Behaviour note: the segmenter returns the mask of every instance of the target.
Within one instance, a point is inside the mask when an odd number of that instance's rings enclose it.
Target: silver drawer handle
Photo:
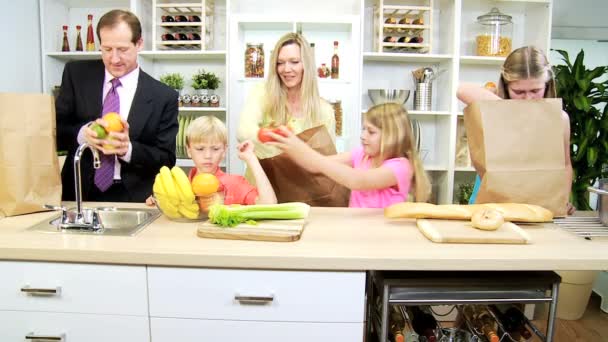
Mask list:
[[[20,291],[28,294],[28,295],[37,296],[59,296],[61,293],[61,287],[49,288],[35,288],[28,286],[30,285],[24,285],[20,290]]]
[[[65,341],[65,334],[57,335],[59,336],[43,335],[37,335],[32,332],[29,332],[25,337],[26,340],[31,341],[39,342],[56,341]]]
[[[241,304],[248,304],[263,305],[272,303],[274,299],[274,295],[264,296],[247,296],[235,295],[234,299],[240,303]]]

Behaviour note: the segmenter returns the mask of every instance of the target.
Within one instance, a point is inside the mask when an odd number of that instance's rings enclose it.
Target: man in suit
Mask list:
[[[81,160],[82,188],[82,198],[89,201],[142,202],[151,194],[155,176],[163,164],[170,167],[175,164],[176,135],[178,130],[178,93],[151,77],[140,69],[137,60],[138,53],[143,47],[140,21],[131,11],[113,10],[101,16],[97,28],[97,34],[100,44],[102,60],[68,62],[64,69],[60,93],[56,101],[58,149],[68,151],[65,166],[62,171],[63,200],[75,200],[73,161],[76,149],[85,142],[98,150],[102,158],[102,168],[93,170],[92,154],[86,150]],[[105,120],[100,119],[102,115],[111,111],[120,113],[124,129],[120,132],[112,132],[104,139],[100,139],[90,125],[95,122],[107,127]],[[109,143],[114,148],[107,148]]]

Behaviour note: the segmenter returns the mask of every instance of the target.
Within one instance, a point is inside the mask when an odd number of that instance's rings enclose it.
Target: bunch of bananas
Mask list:
[[[183,170],[179,167],[175,166],[171,169],[165,166],[163,166],[157,175],[153,187],[153,191],[158,205],[164,214],[171,218],[180,218],[184,217],[190,219],[197,219],[199,215],[199,207],[195,199],[189,179]]]

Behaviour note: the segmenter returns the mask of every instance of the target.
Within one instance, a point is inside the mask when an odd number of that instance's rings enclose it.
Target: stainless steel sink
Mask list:
[[[83,208],[83,215],[92,215],[92,212],[96,209],[102,228],[98,229],[91,229],[91,227],[81,228],[74,226],[66,229],[62,222],[62,215],[60,214],[51,219],[47,219],[27,229],[28,230],[49,233],[95,234],[98,235],[124,236],[130,236],[134,235],[150,223],[160,216],[160,212],[156,209],[109,208]],[[75,213],[72,209],[67,213]]]

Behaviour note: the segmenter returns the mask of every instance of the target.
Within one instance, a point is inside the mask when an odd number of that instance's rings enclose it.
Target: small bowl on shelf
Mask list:
[[[224,191],[205,196],[196,196],[194,201],[192,203],[186,204],[181,203],[177,205],[174,204],[170,205],[164,205],[163,201],[169,200],[164,196],[155,194],[152,198],[155,205],[160,212],[171,221],[178,222],[196,222],[205,221],[208,219],[209,207],[214,204],[224,204]],[[182,207],[190,207],[189,213],[187,208],[179,208]],[[193,214],[195,210],[197,214]]]
[[[403,105],[409,100],[410,90],[398,89],[368,89],[368,95],[374,105],[386,103],[395,103]]]

